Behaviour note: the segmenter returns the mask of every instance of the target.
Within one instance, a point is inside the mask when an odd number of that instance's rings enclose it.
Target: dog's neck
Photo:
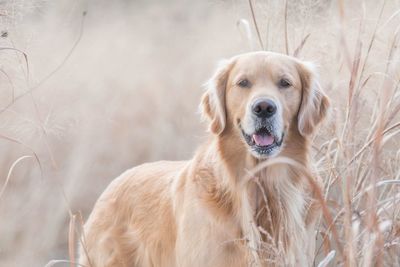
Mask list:
[[[231,206],[240,211],[236,216],[242,232],[242,238],[248,239],[248,245],[256,249],[260,249],[267,243],[275,247],[276,253],[290,261],[293,261],[296,253],[288,253],[293,242],[300,242],[293,239],[301,239],[305,233],[304,220],[305,209],[307,204],[305,200],[303,187],[300,173],[290,165],[283,163],[268,165],[268,160],[260,160],[253,157],[245,146],[238,146],[239,140],[232,138],[232,132],[225,135],[219,136],[216,143],[218,153],[212,161],[216,162],[214,169],[214,176],[221,192],[221,203],[231,202]],[[287,134],[285,146],[279,156],[294,159],[305,168],[309,162],[307,157],[309,146],[306,139],[302,138],[297,131],[292,130]],[[262,165],[267,166],[254,173],[254,169]],[[263,255],[268,258],[277,257],[277,255]],[[260,253],[255,253],[253,258],[257,258]]]

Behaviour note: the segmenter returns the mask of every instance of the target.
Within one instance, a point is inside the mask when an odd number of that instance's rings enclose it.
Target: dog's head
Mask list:
[[[271,52],[255,52],[236,56],[221,63],[215,74],[208,83],[207,90],[202,99],[203,114],[211,120],[210,131],[216,135],[221,136],[228,132],[240,138],[253,156],[260,159],[271,157],[279,154],[286,142],[289,129],[296,129],[301,136],[306,137],[311,134],[320,121],[325,117],[329,104],[328,99],[321,89],[313,71],[312,65],[291,57]]]

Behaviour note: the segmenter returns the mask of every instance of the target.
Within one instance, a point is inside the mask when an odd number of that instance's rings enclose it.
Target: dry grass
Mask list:
[[[318,224],[315,266],[400,266],[400,138],[400,90],[399,38],[400,4],[397,0],[379,1],[279,1],[189,2],[156,3],[120,1],[73,2],[69,1],[0,1],[1,36],[0,41],[0,162],[0,266],[65,266],[76,257],[74,244],[78,241],[78,231],[96,199],[112,178],[131,166],[159,159],[188,159],[205,134],[196,113],[201,91],[200,85],[209,77],[217,60],[234,54],[260,48],[294,55],[319,63],[321,80],[334,105],[330,122],[325,124],[315,139],[314,160],[324,183],[320,193],[326,204],[325,215]]]

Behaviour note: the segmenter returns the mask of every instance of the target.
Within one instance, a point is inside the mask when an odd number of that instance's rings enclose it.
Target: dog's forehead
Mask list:
[[[276,53],[268,52],[257,52],[253,53],[243,54],[236,57],[236,62],[235,66],[236,72],[241,73],[251,73],[255,74],[268,72],[272,74],[276,73],[279,74],[290,73],[294,75],[297,71],[296,66],[297,62],[294,58],[280,54]]]

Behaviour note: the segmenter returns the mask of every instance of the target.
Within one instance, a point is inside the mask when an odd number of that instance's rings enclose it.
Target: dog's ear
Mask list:
[[[203,96],[200,107],[202,111],[203,116],[211,121],[210,126],[210,131],[217,135],[221,134],[225,128],[226,122],[226,116],[225,95],[228,77],[233,64],[233,60],[224,60],[220,62],[216,71],[212,78],[206,83],[206,91]]]
[[[312,134],[317,125],[324,119],[328,112],[330,105],[329,100],[321,88],[316,76],[315,69],[314,65],[310,63],[306,62],[299,62],[297,66],[302,85],[301,100],[299,109],[298,114],[298,129],[301,135],[306,136]]]

